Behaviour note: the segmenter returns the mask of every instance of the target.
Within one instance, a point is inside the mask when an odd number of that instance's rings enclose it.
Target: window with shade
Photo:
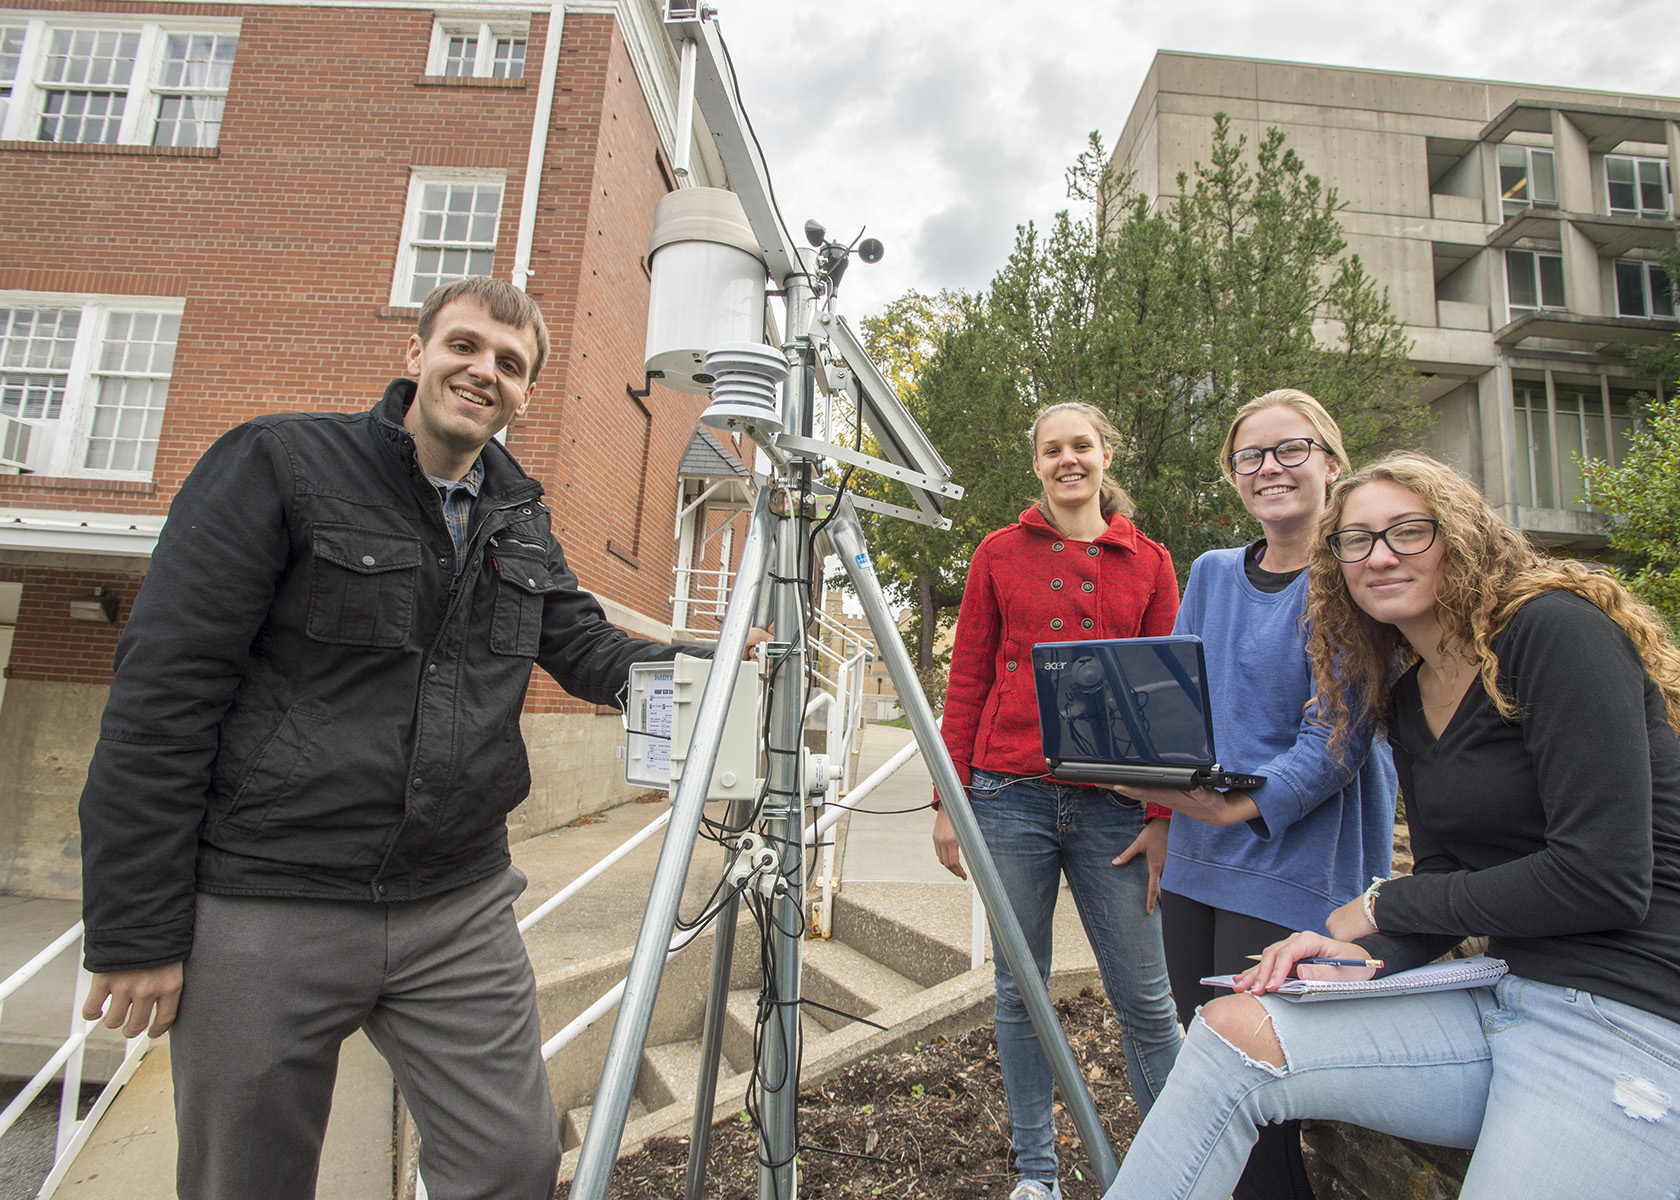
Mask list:
[[[1666,159],[1615,155],[1607,155],[1604,160],[1606,176],[1608,209],[1613,214],[1667,219],[1672,213],[1670,166]]]
[[[1550,150],[1519,145],[1501,144],[1498,148],[1499,183],[1504,216],[1508,218],[1530,208],[1556,208],[1559,204],[1554,153]]]
[[[1640,413],[1639,396],[1650,391],[1600,377],[1573,377],[1559,373],[1513,373],[1514,459],[1517,503],[1526,507],[1591,511],[1584,498],[1580,458],[1621,462]]]
[[[1508,314],[1510,319],[1538,310],[1565,310],[1566,304],[1561,253],[1512,249],[1505,251]]]

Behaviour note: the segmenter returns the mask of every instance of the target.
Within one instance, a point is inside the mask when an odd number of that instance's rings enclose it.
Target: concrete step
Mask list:
[[[562,1145],[565,1150],[573,1150],[582,1144],[592,1111],[593,1105],[583,1105],[567,1110],[561,1123],[561,1133]],[[639,1098],[632,1098],[626,1124],[638,1122],[647,1117],[648,1109]]]
[[[648,1111],[652,1111],[677,1103],[692,1104],[696,1094],[701,1057],[701,1044],[699,1040],[687,1040],[645,1048],[635,1090]]]
[[[837,940],[808,940],[803,945],[803,968],[802,991],[805,997],[840,1013],[808,1005],[805,1011],[826,1029],[835,1030],[851,1023],[841,1012],[856,1017],[866,1017],[923,989],[921,985],[883,964]]]
[[[970,969],[971,890],[966,884],[955,882],[926,884],[902,882],[844,883],[833,904],[833,937],[927,988]]]
[[[736,1072],[749,1071],[753,1063],[753,1050],[760,989],[756,986],[730,991],[723,1037],[723,1052],[726,1063]],[[803,1009],[801,1016],[802,1039],[807,1048],[830,1031],[817,1021],[815,1009]]]

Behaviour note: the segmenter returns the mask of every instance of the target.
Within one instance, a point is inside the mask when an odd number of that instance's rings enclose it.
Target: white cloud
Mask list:
[[[848,240],[863,224],[886,244],[886,258],[877,266],[853,265],[841,288],[842,308],[858,317],[909,289],[982,288],[1006,258],[1018,223],[1044,222],[1066,204],[1063,175],[1093,128],[1117,138],[1157,48],[1368,68],[1680,95],[1680,39],[1673,37],[1673,0],[1602,0],[1594,5],[1534,0],[1518,9],[1492,0],[1420,0],[1408,5],[1285,0],[1266,6],[1205,0],[1068,0],[1036,5],[985,0],[954,4],[915,0],[853,0],[824,7],[785,0],[716,0],[721,24],[790,229],[812,216]]]

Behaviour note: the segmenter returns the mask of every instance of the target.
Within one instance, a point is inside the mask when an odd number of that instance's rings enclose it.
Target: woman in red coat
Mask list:
[[[1107,473],[1119,437],[1101,410],[1084,403],[1061,403],[1042,409],[1032,428],[1033,464],[1045,494],[1014,523],[985,537],[971,562],[954,644],[942,733],[1041,976],[1047,981],[1051,967],[1052,921],[1061,877],[1067,881],[1122,1030],[1132,1091],[1146,1114],[1177,1056],[1181,1036],[1170,994],[1155,894],[1165,853],[1168,810],[1146,806],[1105,788],[1062,783],[1046,778],[1030,652],[1036,642],[1170,634],[1179,601],[1171,555],[1131,525],[1131,499]],[[1059,1200],[1053,1121],[1053,1076],[1006,964],[995,956],[998,1051],[1010,1110],[1018,1182],[1009,1200]],[[950,819],[941,811],[933,828],[936,851],[946,868],[966,879]]]

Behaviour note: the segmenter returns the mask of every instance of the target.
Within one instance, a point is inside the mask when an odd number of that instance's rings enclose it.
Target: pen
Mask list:
[[[1297,960],[1297,965],[1303,964],[1379,968],[1384,967],[1384,961],[1375,959],[1330,958],[1324,957],[1308,957]],[[1262,955],[1248,955],[1249,960],[1259,961]]]

